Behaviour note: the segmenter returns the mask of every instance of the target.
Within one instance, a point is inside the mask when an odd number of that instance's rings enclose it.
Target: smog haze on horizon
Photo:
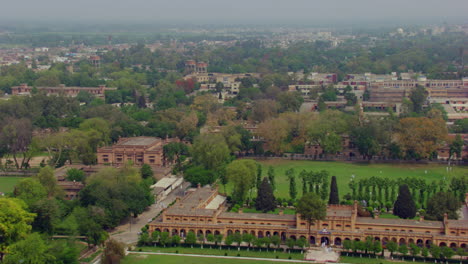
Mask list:
[[[235,23],[240,24],[257,23],[335,23],[384,21],[393,23],[404,22],[430,21],[439,22],[458,20],[467,21],[468,1],[464,0],[449,0],[445,1],[435,0],[397,0],[391,1],[359,0],[353,1],[331,0],[327,1],[305,0],[280,1],[276,0],[238,0],[234,1],[204,0],[195,1],[179,0],[166,1],[162,0],[83,0],[79,1],[61,0],[18,0],[14,1],[6,0],[0,10],[0,21],[39,21],[84,22],[154,22],[209,23],[222,24]]]

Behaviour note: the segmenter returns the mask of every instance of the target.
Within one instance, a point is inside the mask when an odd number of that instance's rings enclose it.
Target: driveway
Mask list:
[[[144,226],[160,213],[161,211],[174,201],[175,201],[176,197],[181,197],[185,194],[185,190],[190,186],[190,183],[184,182],[181,186],[173,190],[166,198],[161,201],[157,201],[156,203],[152,205],[145,211],[136,218],[131,217],[127,222],[117,227],[110,235],[113,238],[126,244],[135,244],[138,240],[138,234]]]

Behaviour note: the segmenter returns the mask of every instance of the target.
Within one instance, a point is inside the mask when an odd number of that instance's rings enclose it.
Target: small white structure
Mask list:
[[[183,182],[183,178],[179,177],[171,176],[167,177],[165,177],[160,180],[155,184],[150,187],[153,189],[153,192],[157,199],[158,200],[164,199],[170,192],[180,186]]]

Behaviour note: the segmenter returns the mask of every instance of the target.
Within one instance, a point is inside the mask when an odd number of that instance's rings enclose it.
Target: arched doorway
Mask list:
[[[311,245],[315,245],[316,243],[316,238],[314,236],[310,236],[309,241]]]
[[[178,230],[177,229],[173,229],[171,235],[172,233],[172,236],[178,235]]]
[[[380,241],[380,237],[374,237],[375,242],[376,241]]]
[[[232,230],[228,230],[227,235],[232,235],[233,233],[233,231]]]
[[[180,237],[185,238],[186,234],[186,230],[185,229],[181,229],[180,232]]]
[[[441,247],[445,247],[448,245],[444,242],[440,242],[439,245]]]
[[[408,244],[414,244],[414,239],[409,239],[408,242]]]
[[[267,237],[271,237],[271,235],[270,231],[266,231],[265,236]]]
[[[400,244],[398,245],[401,245],[406,244],[406,240],[403,238],[401,238],[398,243]]]
[[[272,234],[275,236],[279,236],[279,232],[276,231]]]
[[[294,240],[296,240],[296,236],[292,235],[289,237]]]
[[[218,230],[217,230],[213,233],[216,235],[220,235],[220,231]]]
[[[334,245],[337,246],[341,246],[342,245],[342,241],[341,238],[337,237],[336,237],[334,241]]]
[[[204,235],[203,230],[198,230],[197,235],[199,236],[203,236]]]
[[[258,231],[258,238],[263,238],[264,236],[263,231]]]
[[[287,233],[283,232],[281,234],[281,240],[284,241],[286,240],[286,234]]]
[[[208,235],[212,233],[211,230],[206,230],[205,234]]]
[[[416,242],[416,244],[420,247],[424,246],[423,245],[423,240],[422,239],[418,239]]]
[[[321,245],[329,245],[330,240],[329,239],[328,237],[324,236],[325,237],[321,237]]]
[[[254,236],[256,236],[256,235],[255,231],[251,231],[250,234]]]
[[[388,242],[390,240],[386,237],[385,236],[382,240],[382,243],[384,247]]]
[[[431,240],[426,240],[425,245],[428,249],[431,245],[432,243],[432,241]]]

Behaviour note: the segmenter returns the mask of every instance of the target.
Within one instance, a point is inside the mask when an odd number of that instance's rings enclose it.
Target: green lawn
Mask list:
[[[288,259],[290,255],[292,259],[301,260],[304,258],[304,254],[296,253],[286,253],[281,250],[276,252],[271,248],[267,251],[266,249],[262,249],[262,251],[253,251],[241,250],[239,251],[235,249],[228,250],[226,249],[220,250],[212,245],[211,249],[209,245],[205,245],[203,249],[196,247],[192,248],[188,247],[141,247],[142,251],[150,252],[167,253],[176,253],[176,251],[181,254],[187,254],[210,255],[217,255],[224,256],[226,252],[228,256],[237,256],[238,253],[243,257],[269,258],[276,258],[277,255],[281,259]]]
[[[22,179],[24,179],[24,177],[0,177],[0,192],[6,193],[10,193],[12,192],[15,185]]]
[[[400,264],[419,263],[424,263],[422,262],[404,262],[400,260],[396,261],[391,261],[383,259],[368,258],[350,257],[345,256],[341,256],[340,258],[340,262],[343,263],[370,264],[393,264],[397,263]]]
[[[331,176],[336,175],[340,197],[351,191],[348,185],[351,175],[355,175],[355,179],[357,180],[373,176],[384,177],[395,179],[409,177],[417,177],[422,178],[430,182],[434,180],[450,179],[451,177],[461,175],[468,175],[468,167],[459,166],[453,168],[451,172],[446,173],[446,166],[442,165],[396,164],[361,164],[342,162],[303,161],[279,160],[270,160],[266,161],[260,161],[263,167],[262,173],[266,178],[268,166],[273,166],[276,174],[276,186],[275,197],[289,198],[289,182],[285,175],[286,170],[293,168],[295,169],[298,194],[299,198],[302,193],[302,183],[298,175],[302,170],[311,171],[315,171],[326,170],[330,172]],[[228,184],[227,189],[229,195],[231,192],[232,186]],[[224,191],[222,185],[220,190]]]
[[[129,254],[123,259],[122,264],[151,264],[155,263],[174,264],[184,263],[185,264],[238,264],[256,264],[279,263],[268,260],[243,260],[215,258],[210,258],[187,256],[178,256],[172,255],[168,256],[164,255],[156,255],[134,254]],[[340,263],[372,264],[392,264],[397,263],[401,264],[418,263],[423,263],[421,262],[413,262],[391,261],[386,260],[382,259],[375,259],[352,257],[347,257],[345,256],[340,258]],[[293,262],[279,262],[282,263],[295,263]]]
[[[159,255],[129,254],[123,259],[122,264],[152,264],[156,263],[173,264],[178,264],[182,263],[187,264],[256,264],[279,263],[267,260],[246,260],[238,259],[240,260],[233,259],[211,258],[200,257],[186,256],[175,256],[171,255],[169,256],[163,255]],[[293,263],[291,262],[279,262],[282,263]]]

